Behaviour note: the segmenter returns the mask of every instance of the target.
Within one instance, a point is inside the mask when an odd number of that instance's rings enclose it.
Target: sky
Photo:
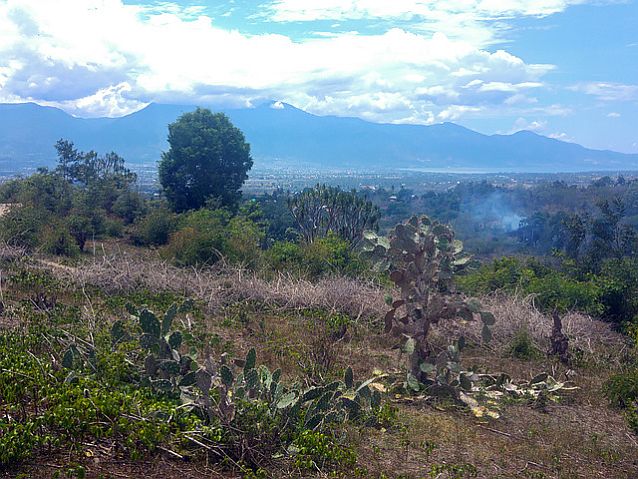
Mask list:
[[[120,116],[139,110],[152,102],[210,106],[214,108],[254,107],[270,101],[287,103],[313,114],[358,117],[372,122],[422,124],[453,122],[487,134],[507,134],[525,130],[594,148],[638,153],[638,0],[241,0],[157,2],[109,0],[0,0],[0,103],[31,102],[55,106],[79,117]]]

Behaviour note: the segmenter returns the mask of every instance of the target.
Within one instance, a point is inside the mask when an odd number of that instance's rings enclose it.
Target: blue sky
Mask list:
[[[507,134],[523,129],[596,148],[638,153],[638,0],[263,0],[185,1],[169,2],[106,0],[0,0],[0,102],[30,101],[57,106],[77,116],[120,116],[141,108],[150,102],[197,104],[224,107],[250,107],[271,100],[283,101],[317,115],[354,116],[377,122],[429,124],[451,121],[488,134]]]

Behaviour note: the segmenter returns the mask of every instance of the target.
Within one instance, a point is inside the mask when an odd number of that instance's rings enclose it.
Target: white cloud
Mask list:
[[[477,113],[483,110],[481,107],[470,106],[460,105],[452,105],[437,114],[437,120],[444,122],[457,120],[465,116],[469,113]]]
[[[82,116],[107,117],[119,117],[141,109],[149,104],[132,98],[128,98],[128,94],[133,90],[129,83],[124,82],[118,85],[112,86],[99,90],[94,94],[75,100],[60,102],[53,102],[52,105],[61,107],[72,114]]]
[[[275,21],[304,21],[385,18],[412,19],[416,17],[436,17],[440,15],[475,14],[485,18],[523,16],[546,16],[563,11],[570,5],[585,3],[581,0],[450,0],[446,1],[420,0],[275,0],[266,7]]]
[[[607,117],[612,118],[620,118],[621,116],[621,114],[617,112],[611,112],[607,114]]]
[[[619,101],[638,100],[638,85],[632,85],[609,82],[590,82],[588,83],[582,83],[571,87],[571,90],[594,96],[603,101]]]
[[[414,33],[396,27],[380,34],[350,33],[295,41],[281,34],[248,35],[219,28],[197,6],[185,9],[171,2],[148,7],[123,4],[121,0],[57,0],[51,3],[38,0],[0,0],[0,101],[23,100],[58,105],[75,114],[87,116],[115,116],[134,111],[150,101],[181,102],[243,106],[275,98],[315,113],[358,116],[373,121],[421,123],[454,120],[498,109],[525,108],[537,100],[528,94],[543,87],[542,78],[553,66],[529,63],[503,50],[488,52],[465,40],[451,38],[442,33]],[[543,0],[536,6],[514,2],[500,8],[499,16],[516,9],[538,15],[551,11],[555,3]],[[407,2],[368,2],[369,9],[394,15]],[[483,11],[496,12],[498,7],[485,2],[473,2]],[[327,9],[343,3],[329,0]],[[450,3],[461,5],[465,0],[454,0]],[[416,2],[425,8],[427,2]]]
[[[511,129],[506,133],[512,134],[521,131],[531,131],[537,133],[541,133],[546,130],[547,126],[547,121],[538,120],[528,121],[526,118],[520,117],[515,120],[515,121]]]
[[[499,33],[508,29],[506,21],[519,17],[542,17],[561,12],[571,5],[585,3],[585,0],[413,0],[275,0],[265,6],[263,14],[274,21],[283,22],[307,22],[319,20],[369,20],[394,22],[401,21],[410,21],[414,26],[422,31],[441,32],[451,37],[464,39],[479,45],[484,45],[499,40]]]
[[[563,132],[552,133],[548,135],[548,137],[554,139],[566,142],[574,143],[575,139]]]

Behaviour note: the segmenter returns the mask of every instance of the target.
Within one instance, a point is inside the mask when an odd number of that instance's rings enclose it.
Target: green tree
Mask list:
[[[159,166],[159,177],[166,197],[175,211],[179,212],[200,208],[212,199],[217,199],[222,207],[235,208],[241,196],[240,189],[247,177],[247,173],[254,163],[250,155],[250,147],[241,131],[233,125],[225,115],[220,113],[214,114],[209,110],[198,108],[196,111],[184,114],[169,126],[168,142],[170,147],[168,152],[163,153]]]
[[[83,187],[90,187],[100,183],[106,183],[117,189],[122,189],[135,182],[137,178],[136,174],[127,169],[123,158],[113,152],[100,156],[95,151],[84,152],[76,150],[73,143],[67,140],[59,139],[55,146],[58,156],[58,165],[56,170],[67,180]]]

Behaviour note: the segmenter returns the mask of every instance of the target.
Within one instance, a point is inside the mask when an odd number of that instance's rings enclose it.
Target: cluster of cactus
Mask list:
[[[454,290],[453,275],[470,262],[470,257],[462,254],[463,248],[462,242],[454,238],[454,232],[450,227],[425,217],[414,217],[405,223],[397,225],[386,239],[371,232],[365,232],[362,254],[373,262],[378,270],[390,272],[390,277],[400,291],[400,298],[396,300],[389,299],[390,308],[385,317],[385,331],[406,340],[403,349],[409,356],[411,377],[423,384],[431,384],[433,380],[438,384],[456,385],[467,384],[467,376],[454,377],[458,362],[457,356],[464,342],[462,338],[447,350],[437,355],[430,346],[428,338],[431,328],[442,320],[459,319],[472,322],[477,315],[483,323],[482,335],[485,342],[491,339],[490,327],[495,323],[494,315],[482,309],[477,300],[466,300]]]
[[[497,410],[498,402],[505,398],[509,401],[524,401],[536,409],[545,410],[549,403],[559,401],[561,394],[570,392],[579,389],[568,382],[559,382],[547,373],[539,373],[530,380],[515,383],[510,376],[504,373],[497,374],[499,375],[483,374],[476,375],[476,382],[472,390],[479,397],[487,400],[486,405],[481,405],[472,395],[460,394],[461,401],[467,405],[475,416],[480,417],[488,416],[494,418],[501,417]]]
[[[219,421],[230,426],[242,401],[258,401],[267,405],[272,417],[285,419],[285,424],[298,425],[306,429],[315,429],[329,423],[337,423],[358,418],[366,411],[380,407],[381,399],[380,391],[370,388],[377,378],[363,382],[354,380],[352,369],[347,368],[343,381],[335,381],[327,385],[305,388],[300,385],[286,386],[281,380],[281,370],[270,371],[266,366],[256,364],[256,351],[252,348],[245,358],[232,361],[224,354],[218,363],[209,356],[201,363],[179,352],[182,341],[182,334],[171,327],[177,314],[187,311],[190,307],[190,302],[180,306],[172,305],[161,318],[146,308],[141,310],[126,306],[139,333],[137,339],[142,349],[146,352],[141,383],[163,391],[178,393],[184,405],[196,409],[212,423]],[[111,326],[111,338],[114,345],[131,339],[126,322],[118,321]]]
[[[335,381],[323,386],[304,388],[298,385],[286,386],[280,381],[281,370],[271,371],[264,365],[256,366],[256,351],[251,349],[244,360],[236,362],[234,367],[223,360],[221,364],[217,365],[209,359],[194,374],[194,382],[200,394],[192,397],[193,402],[206,411],[210,418],[217,417],[224,423],[229,424],[233,422],[238,401],[246,400],[261,401],[268,405],[271,416],[283,418],[286,424],[303,427],[305,429],[317,429],[326,424],[338,423],[359,418],[363,411],[379,408],[381,401],[380,392],[369,388],[376,378],[361,382],[355,382],[351,367],[346,370],[343,381]]]
[[[423,389],[427,390],[428,394],[438,397],[446,397],[459,400],[462,392],[471,392],[476,381],[480,378],[477,374],[471,371],[462,371],[460,363],[460,354],[465,344],[465,339],[462,337],[432,358],[432,362],[423,362],[420,366],[420,370],[423,374],[419,380],[409,371],[406,383],[406,389],[418,392]]]
[[[146,353],[144,361],[143,384],[164,391],[176,391],[192,380],[193,367],[196,367],[193,359],[186,355],[182,355],[179,350],[182,344],[182,335],[180,331],[173,329],[173,322],[177,314],[189,311],[192,306],[192,302],[186,301],[180,305],[172,304],[160,319],[155,313],[145,308],[139,311],[131,305],[127,305],[127,309],[141,334],[137,338],[141,347]],[[130,339],[124,320],[120,320],[113,323],[111,330],[111,338],[114,345]]]

